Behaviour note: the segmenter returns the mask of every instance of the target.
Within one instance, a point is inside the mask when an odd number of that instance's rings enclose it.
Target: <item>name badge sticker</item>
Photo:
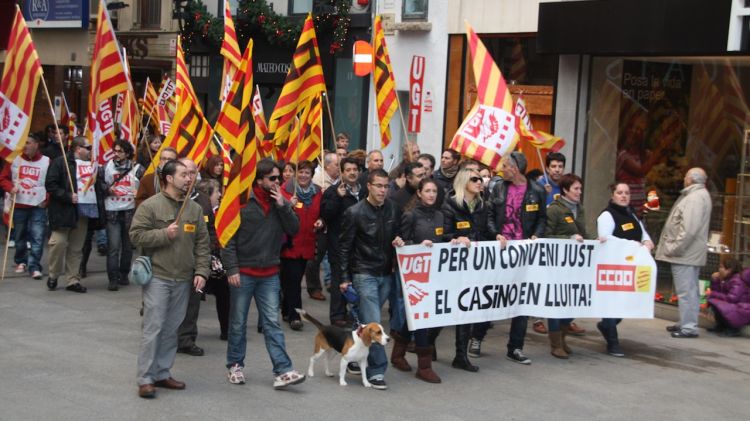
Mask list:
[[[634,227],[633,223],[625,223],[627,224],[624,224],[620,227],[624,230],[622,231],[626,231],[634,229]]]
[[[435,234],[438,235],[443,235],[444,231],[445,230],[441,227],[439,227],[435,229]]]
[[[296,202],[298,203],[294,206],[297,207],[295,208],[302,209],[304,205],[303,204],[302,202]]]
[[[461,221],[456,223],[456,228],[459,229],[467,229],[471,228],[471,223],[467,221]]]
[[[526,211],[529,212],[535,212],[539,210],[539,205],[537,204],[527,204],[526,207]]]
[[[191,233],[195,232],[196,228],[196,225],[192,224],[185,224],[184,227],[184,232]]]
[[[204,215],[204,220],[207,224],[209,222],[209,218],[208,215]]]
[[[572,217],[568,216],[566,216],[565,219],[566,222],[570,224],[574,223],[574,219]]]

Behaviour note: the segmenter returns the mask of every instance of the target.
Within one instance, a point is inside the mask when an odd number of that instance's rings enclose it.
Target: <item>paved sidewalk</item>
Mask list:
[[[439,361],[433,365],[444,383],[432,386],[390,367],[386,377],[390,390],[380,391],[362,388],[358,377],[348,376],[349,386],[340,388],[336,378],[326,378],[319,367],[314,378],[284,392],[272,389],[271,365],[261,336],[254,332],[258,311],[251,309],[248,332],[247,385],[228,385],[224,369],[226,342],[220,341],[213,297],[202,303],[198,344],[206,349],[205,357],[178,355],[172,375],[188,384],[185,391],[158,390],[157,400],[143,400],[136,396],[136,359],[140,336],[140,288],[131,285],[116,292],[108,292],[103,257],[92,255],[89,277],[83,282],[90,290],[84,295],[64,291],[64,279],[56,292],[48,292],[44,282],[13,274],[10,263],[5,281],[0,284],[0,420],[118,420],[143,419],[218,420],[241,419],[302,420],[358,420],[411,419],[449,420],[546,419],[747,419],[747,386],[750,379],[750,349],[747,338],[719,338],[702,330],[700,339],[684,340],[668,338],[663,320],[625,320],[621,325],[622,345],[628,357],[620,359],[603,354],[604,344],[592,320],[577,320],[589,333],[569,340],[575,354],[566,362],[551,357],[546,338],[529,330],[525,351],[534,363],[530,366],[517,365],[503,358],[509,323],[497,321],[483,345],[483,357],[473,360],[482,368],[478,374],[467,373],[449,367],[453,356],[453,329],[446,329],[438,340]],[[312,349],[315,330],[308,323],[302,332],[293,332],[284,324],[287,347],[297,369],[305,372]],[[303,305],[313,316],[326,321],[328,302],[311,301],[303,291]],[[407,359],[416,367],[416,355],[408,354]]]

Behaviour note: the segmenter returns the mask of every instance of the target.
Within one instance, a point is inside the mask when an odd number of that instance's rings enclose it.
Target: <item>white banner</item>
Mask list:
[[[406,246],[397,250],[408,324],[410,330],[505,319],[521,315],[557,318],[653,318],[656,277],[656,265],[647,248],[636,242],[612,238],[605,243],[594,241],[576,242],[572,240],[540,239],[536,240],[510,241],[502,250],[497,242],[473,242],[469,248],[460,245],[436,244],[430,248],[420,245]]]

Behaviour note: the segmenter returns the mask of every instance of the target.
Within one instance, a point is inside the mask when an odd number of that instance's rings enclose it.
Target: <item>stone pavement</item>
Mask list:
[[[517,365],[503,358],[509,323],[497,321],[483,345],[483,357],[473,360],[482,368],[476,375],[449,367],[453,354],[453,330],[447,328],[438,340],[439,361],[433,365],[444,381],[436,386],[415,379],[413,373],[401,373],[390,367],[386,377],[390,390],[380,391],[362,388],[359,377],[348,376],[349,386],[340,388],[336,378],[326,378],[319,367],[314,378],[282,392],[272,389],[271,365],[261,335],[255,333],[257,310],[251,309],[248,337],[247,384],[240,386],[228,384],[224,367],[226,342],[220,341],[213,297],[202,303],[198,344],[206,349],[206,356],[194,357],[178,354],[173,371],[174,377],[187,383],[186,391],[158,390],[156,400],[139,399],[136,394],[136,359],[140,336],[140,288],[131,285],[116,292],[107,292],[103,257],[92,256],[86,294],[47,290],[44,282],[13,274],[11,263],[0,289],[0,420],[119,420],[142,419],[208,420],[261,419],[277,420],[388,419],[474,420],[494,419],[747,419],[747,386],[750,379],[750,349],[746,338],[719,338],[702,330],[700,339],[670,339],[665,331],[666,320],[625,320],[621,325],[622,345],[628,357],[617,359],[602,353],[605,345],[595,327],[595,320],[577,320],[589,333],[569,340],[575,354],[565,362],[550,356],[547,338],[529,330],[525,351],[534,363],[530,366]],[[284,325],[288,350],[298,370],[305,371],[312,349],[314,330],[308,323],[302,332],[294,332]],[[316,318],[327,320],[327,304],[310,300],[305,293],[303,305]],[[406,355],[415,367],[415,354]]]

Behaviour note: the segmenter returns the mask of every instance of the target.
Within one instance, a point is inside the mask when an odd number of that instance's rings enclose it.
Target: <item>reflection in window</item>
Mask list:
[[[402,4],[402,20],[427,20],[428,0],[404,0]]]

